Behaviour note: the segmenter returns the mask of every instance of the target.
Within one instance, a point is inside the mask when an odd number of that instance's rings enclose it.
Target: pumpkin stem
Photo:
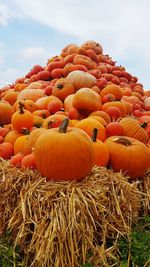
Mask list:
[[[94,127],[92,137],[91,138],[93,142],[96,142],[98,131],[98,130],[99,129],[95,128]]]
[[[121,144],[125,146],[129,146],[132,145],[130,141],[127,139],[123,137],[116,137],[118,138],[114,138],[113,141],[117,143]]]
[[[25,135],[29,135],[30,132],[28,128],[22,128],[22,133]]]
[[[59,132],[62,133],[66,133],[69,122],[69,120],[70,119],[67,118],[63,119],[63,120],[59,128]]]
[[[148,122],[144,121],[141,125],[142,128],[146,128],[148,124]]]
[[[62,89],[64,87],[63,84],[58,84],[57,87],[58,89]]]
[[[19,102],[19,112],[20,114],[24,114],[24,107],[23,103]]]

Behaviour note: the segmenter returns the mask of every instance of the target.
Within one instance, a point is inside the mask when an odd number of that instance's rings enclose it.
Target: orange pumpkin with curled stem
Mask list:
[[[136,178],[144,176],[145,173],[149,166],[149,156],[148,149],[145,144],[134,138],[129,137],[125,136],[112,136],[108,138],[107,138],[105,142],[105,143],[108,147],[109,151],[109,163],[115,172],[117,172],[121,171],[130,176],[131,179],[136,179]]]
[[[94,161],[95,165],[99,166],[104,167],[106,166],[109,160],[109,151],[107,145],[103,142],[97,139],[97,137],[98,129],[96,128],[93,129],[93,134],[91,138],[93,142],[94,154],[95,154],[94,159]]]
[[[31,112],[27,110],[24,109],[24,107],[20,101],[19,108],[19,110],[14,113],[11,120],[12,125],[13,129],[19,132],[23,132],[23,130],[24,128],[29,129],[33,126],[33,116]]]
[[[80,129],[72,127],[68,127],[69,120],[66,117],[59,128],[54,128],[46,131],[40,135],[35,144],[34,154],[35,156],[35,161],[38,169],[41,174],[49,179],[58,180],[80,180],[89,174],[93,166],[94,162],[94,152],[91,139],[85,132]]]

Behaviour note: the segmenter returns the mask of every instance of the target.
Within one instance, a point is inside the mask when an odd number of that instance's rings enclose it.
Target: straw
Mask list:
[[[107,170],[106,168],[94,167],[89,176],[80,182],[73,181],[71,182],[48,181],[44,178],[36,171],[25,171],[20,169],[12,168],[8,162],[1,160],[0,165],[0,215],[1,217],[0,230],[1,235],[6,229],[11,229],[12,233],[12,237],[15,245],[19,245],[23,250],[26,256],[28,266],[49,267],[47,266],[62,267],[74,267],[79,266],[84,263],[89,259],[94,262],[94,266],[110,266],[116,258],[115,252],[117,249],[116,243],[120,235],[129,235],[131,230],[132,225],[138,218],[141,207],[141,193],[136,182],[130,182],[129,177],[124,177],[122,173],[115,173],[111,170]],[[114,245],[108,246],[108,240],[112,240]]]

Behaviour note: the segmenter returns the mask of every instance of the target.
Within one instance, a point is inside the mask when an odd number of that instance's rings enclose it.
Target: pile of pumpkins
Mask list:
[[[38,169],[42,176],[55,180],[81,180],[88,175],[94,165],[105,167],[110,167],[116,172],[121,170],[132,179],[142,177],[150,166],[150,91],[144,91],[143,85],[138,82],[138,78],[128,73],[124,66],[117,66],[110,56],[103,53],[103,48],[99,43],[90,40],[85,42],[81,46],[74,44],[70,44],[63,48],[59,56],[55,56],[49,59],[45,66],[35,65],[24,77],[18,78],[15,82],[0,89],[0,157],[8,161],[13,167],[25,169]]]

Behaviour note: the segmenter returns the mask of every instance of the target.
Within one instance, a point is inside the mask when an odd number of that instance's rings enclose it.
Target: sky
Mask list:
[[[60,54],[62,49],[67,45],[73,43],[81,46],[86,40],[93,40],[101,44],[103,48],[104,54],[108,54],[112,59],[116,61],[116,65],[121,65],[125,67],[128,72],[137,77],[139,82],[143,84],[145,90],[150,90],[150,18],[149,14],[150,6],[150,0],[127,0],[125,1],[117,0],[43,0],[0,0],[0,88],[7,84],[12,84],[17,78],[22,77],[35,65],[38,64],[45,66],[48,58],[55,56]]]

